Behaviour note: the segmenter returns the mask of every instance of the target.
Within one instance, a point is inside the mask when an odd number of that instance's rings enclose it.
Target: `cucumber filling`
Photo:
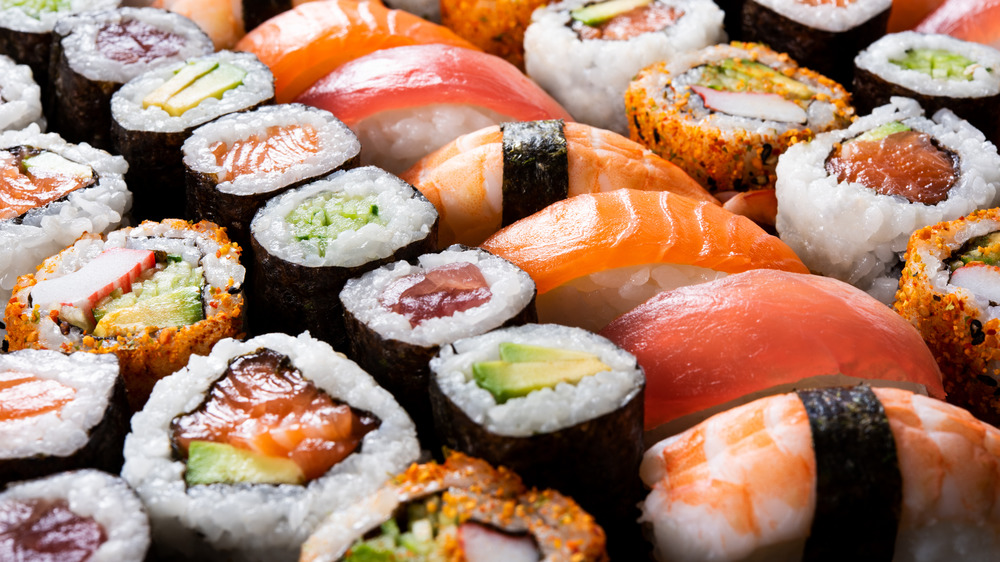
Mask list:
[[[978,65],[973,61],[959,54],[940,49],[930,49],[916,48],[914,49],[907,49],[903,57],[896,59],[890,59],[891,63],[903,69],[918,71],[938,80],[969,81],[973,80],[973,72]]]
[[[777,94],[789,100],[809,100],[815,95],[814,91],[805,84],[786,75],[764,64],[752,60],[729,58],[714,64],[708,64],[701,67],[701,75],[697,85],[719,90],[734,92],[768,93]]]
[[[0,0],[0,9],[20,8],[23,13],[35,19],[40,19],[42,14],[69,10],[71,6],[70,0]]]
[[[184,326],[193,324],[205,318],[201,295],[201,291],[204,281],[201,268],[191,266],[184,261],[167,259],[166,267],[158,267],[148,271],[136,282],[132,283],[130,293],[117,289],[97,303],[92,312],[97,325],[92,332],[95,336],[104,337],[123,332],[139,331],[149,327],[163,328]]]
[[[357,230],[370,223],[385,225],[385,220],[380,214],[375,194],[358,197],[341,194],[332,194],[328,193],[306,200],[297,207],[286,217],[286,221],[291,225],[295,239],[308,245],[321,257],[325,257],[328,244],[344,232]]]

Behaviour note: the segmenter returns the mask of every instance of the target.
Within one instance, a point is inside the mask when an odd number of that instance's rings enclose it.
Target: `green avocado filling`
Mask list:
[[[71,5],[70,0],[0,0],[0,9],[5,9],[20,8],[22,12],[32,18],[39,19],[43,13],[49,13],[63,11],[70,9]]]
[[[850,141],[879,141],[893,134],[912,130],[906,125],[897,121],[887,123],[883,124],[860,135]]]
[[[194,440],[190,443],[185,473],[185,480],[188,486],[218,483],[230,484],[243,483],[291,484],[302,485],[305,481],[305,477],[300,467],[292,459],[266,456],[252,451],[221,443]]]
[[[573,19],[589,26],[597,26],[617,16],[638,8],[651,4],[653,0],[608,0],[606,1],[597,3],[571,10],[570,15]]]
[[[475,362],[472,367],[473,377],[478,386],[490,392],[499,403],[503,403],[513,398],[525,396],[533,391],[553,387],[560,383],[576,384],[585,377],[612,369],[595,355],[587,352],[505,342],[499,345],[500,360]]]
[[[402,516],[389,520],[382,524],[374,536],[357,541],[341,559],[345,562],[392,562],[406,560],[434,560],[443,559],[439,554],[446,551],[446,546],[449,541],[455,541],[457,525],[455,518],[446,515],[447,509],[442,509],[442,502],[439,495],[410,503]],[[401,531],[397,518],[402,520],[407,530]]]
[[[952,272],[961,267],[970,263],[979,262],[993,266],[1000,265],[1000,231],[995,231],[985,235],[973,238],[968,241],[956,252],[952,254],[952,258],[949,262],[949,266]]]
[[[370,223],[385,225],[385,220],[380,214],[376,194],[358,197],[341,194],[332,194],[328,193],[306,200],[298,206],[286,217],[286,221],[291,225],[295,239],[311,245],[320,257],[325,257],[328,244],[344,232],[356,230]]]
[[[93,331],[94,336],[103,337],[119,332],[138,331],[148,327],[162,327],[184,326],[196,323],[205,318],[201,295],[203,280],[202,269],[193,267],[182,261],[171,261],[168,257],[168,264],[162,269],[150,270],[155,272],[145,279],[132,284],[132,292],[124,293],[119,288],[97,303],[93,310],[94,319],[97,323]]]
[[[811,99],[815,92],[805,84],[761,63],[750,60],[729,58],[714,64],[703,65],[699,85],[723,91],[738,92],[773,93],[791,99]]]
[[[902,58],[890,59],[890,62],[901,68],[918,71],[938,80],[969,81],[973,80],[973,70],[976,63],[962,55],[939,49],[908,49]]]
[[[142,105],[144,109],[153,106],[159,107],[175,118],[209,98],[221,99],[224,93],[242,84],[246,71],[230,63],[210,61],[197,61],[189,63],[176,72],[172,77],[147,95],[143,100]]]

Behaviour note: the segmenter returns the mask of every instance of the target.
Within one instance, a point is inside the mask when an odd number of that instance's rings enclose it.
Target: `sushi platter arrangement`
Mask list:
[[[988,562],[1000,554],[1000,0],[216,0],[0,0],[0,561],[605,562],[795,561]]]

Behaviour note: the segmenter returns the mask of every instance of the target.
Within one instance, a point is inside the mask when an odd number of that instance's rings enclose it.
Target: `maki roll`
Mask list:
[[[37,477],[61,471],[80,468],[96,468],[117,474],[122,464],[121,450],[128,428],[128,406],[123,383],[119,375],[117,359],[113,356],[82,353],[65,354],[47,350],[21,350],[0,356],[0,482]]]
[[[525,65],[527,74],[555,97],[578,121],[626,135],[628,130],[623,96],[635,74],[644,68],[659,61],[668,61],[683,52],[696,50],[725,41],[726,35],[722,28],[723,11],[711,0],[606,0],[596,3],[591,0],[567,0],[547,5],[536,11],[524,35]]]
[[[531,486],[555,488],[575,499],[607,532],[611,557],[625,559],[638,542],[635,507],[639,492],[638,467],[642,452],[643,398],[645,379],[633,356],[601,337],[582,329],[552,324],[532,324],[495,330],[446,345],[431,362],[430,394],[436,430],[445,446],[514,470]]]
[[[996,335],[1000,326],[997,291],[1000,286],[998,259],[1000,255],[1000,208],[973,212],[967,216],[919,229],[911,236],[907,247],[903,272],[894,306],[898,312],[918,329],[940,365],[948,401],[968,410],[981,419],[995,426],[1000,425],[1000,343]]]
[[[728,45],[716,45],[649,66],[635,76],[626,91],[625,104],[631,138],[679,166],[711,192],[773,188],[778,157],[793,143],[810,139],[815,133],[847,127],[855,115],[847,91],[839,84],[806,68],[800,67],[789,57],[761,45],[734,42]]]
[[[17,64],[10,58],[0,53],[0,131],[24,129],[33,123],[44,130],[46,122],[42,114],[41,91],[34,79],[30,68],[26,65]]]
[[[608,561],[604,532],[576,502],[554,490],[526,489],[519,477],[503,467],[496,469],[485,461],[456,452],[450,452],[443,463],[414,464],[361,501],[331,514],[303,544],[301,562],[427,559],[493,560],[499,558],[511,562],[571,560]]]
[[[180,148],[196,127],[229,113],[249,110],[274,101],[273,75],[253,54],[221,51],[212,54],[157,68],[144,73],[131,80],[114,93],[111,102],[112,130],[111,134],[114,147],[130,164],[128,183],[134,187],[136,202],[132,213],[139,219],[153,219],[182,216],[185,211],[183,154]]]
[[[117,354],[132,409],[140,409],[156,381],[186,364],[190,354],[206,354],[218,340],[243,333],[243,296],[241,288],[245,272],[239,261],[240,247],[230,243],[223,230],[210,222],[196,223],[169,219],[114,231],[106,235],[86,234],[73,245],[43,262],[37,273],[20,277],[5,313],[11,350],[30,348]]]
[[[867,47],[855,58],[854,100],[859,112],[868,113],[876,107],[888,103],[892,96],[903,96],[916,99],[929,115],[943,108],[948,108],[983,132],[995,144],[1000,142],[1000,117],[995,110],[1000,102],[1000,51],[985,45],[964,41],[945,35],[916,33],[908,31],[885,36]]]
[[[256,214],[251,224],[252,245],[254,254],[253,289],[256,306],[251,325],[257,331],[271,330],[295,333],[305,329],[343,352],[347,349],[339,293],[348,279],[397,260],[409,260],[435,249],[438,215],[432,204],[411,186],[389,173],[373,166],[342,171],[274,197]]]
[[[318,523],[332,511],[342,509],[374,491],[391,476],[415,461],[420,451],[412,422],[389,394],[355,364],[306,333],[296,337],[280,334],[268,334],[245,341],[223,340],[206,356],[193,356],[187,366],[158,383],[144,409],[133,417],[132,430],[125,442],[123,476],[144,501],[151,517],[155,549],[161,556],[227,560],[294,560],[302,543]]]
[[[122,479],[97,470],[77,470],[13,484],[0,494],[0,552],[6,560],[86,560],[92,562],[141,562],[145,560],[150,544],[149,522],[142,503],[136,495]]]
[[[911,235],[917,229],[946,220],[954,220],[974,210],[1000,205],[1000,159],[995,146],[984,139],[983,134],[948,110],[941,110],[928,120],[915,100],[898,97],[858,120],[850,128],[818,135],[813,141],[793,146],[779,161],[776,194],[778,199],[777,232],[813,272],[834,277],[859,287],[887,304],[892,303],[902,267],[902,254]],[[841,218],[853,221],[849,228],[838,223]]]
[[[211,41],[194,23],[181,15],[153,8],[126,8],[113,10],[86,12],[63,18],[55,26],[52,47],[51,94],[47,114],[51,125],[71,142],[86,142],[105,150],[112,150],[110,102],[113,94],[124,84],[137,76],[153,69],[211,53],[213,49]]]
[[[853,73],[852,59],[861,50],[886,33],[893,0],[746,0],[742,8],[741,21],[742,40],[765,43],[775,50],[786,53],[799,63],[839,82],[849,82]]]
[[[535,286],[528,274],[508,261],[482,250],[455,245],[442,252],[422,255],[412,264],[405,261],[394,262],[347,281],[340,295],[346,331],[349,339],[349,356],[393,394],[415,420],[423,440],[429,443],[434,432],[427,390],[430,375],[429,362],[444,344],[503,326],[524,324],[537,321],[534,305]]]
[[[182,146],[187,188],[187,215],[194,220],[208,220],[226,228],[230,238],[246,248],[250,248],[250,224],[256,211],[269,199],[288,189],[329,174],[340,168],[349,168],[356,165],[361,147],[356,135],[329,112],[296,104],[282,104],[224,116],[195,130]]]

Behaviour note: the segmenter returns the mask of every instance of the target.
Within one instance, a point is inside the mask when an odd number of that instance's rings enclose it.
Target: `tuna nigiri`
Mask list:
[[[382,49],[344,64],[317,82],[298,97],[296,101],[330,111],[357,133],[362,143],[361,161],[363,165],[374,164],[398,174],[415,164],[418,159],[457,137],[503,121],[524,121],[546,119],[572,119],[569,113],[543,90],[512,65],[499,57],[474,50],[442,44],[430,44]]]
[[[609,324],[600,333],[637,356],[647,375],[645,420],[647,431],[655,430],[654,435],[668,435],[728,406],[760,396],[803,386],[807,380],[814,385],[843,384],[844,378],[886,381],[893,385],[904,384],[938,398],[944,398],[940,369],[917,331],[901,317],[874,298],[848,284],[822,276],[758,269],[700,285],[685,287],[660,294]]]
[[[574,195],[624,188],[654,191],[670,191],[704,202],[717,205],[718,201],[678,167],[624,137],[612,132],[568,121],[562,128],[540,124],[536,127],[522,126],[522,132],[513,132],[511,127],[492,126],[460,137],[424,158],[400,176],[424,194],[437,208],[441,218],[438,244],[445,246],[454,242],[477,245],[502,227],[528,215],[549,203]],[[515,191],[519,200],[534,199],[536,204],[516,211]],[[545,166],[538,165],[537,154],[543,152],[551,157]],[[552,189],[551,197],[537,198],[537,193]],[[529,177],[519,174],[526,167]]]
[[[579,195],[557,203],[498,232],[483,243],[482,247],[513,262],[533,276],[538,292],[537,304],[540,322],[566,323],[596,330],[659,292],[756,268],[772,268],[807,274],[807,269],[784,243],[764,231],[747,218],[735,215],[715,205],[670,193],[623,189],[610,192]]]
[[[249,33],[237,43],[236,49],[253,53],[272,70],[275,80],[276,100],[279,104],[289,102],[318,80],[343,63],[380,49],[416,44],[439,43],[475,49],[474,46],[445,28],[403,11],[389,9],[378,2],[343,0],[330,0],[304,4],[270,19]]]

